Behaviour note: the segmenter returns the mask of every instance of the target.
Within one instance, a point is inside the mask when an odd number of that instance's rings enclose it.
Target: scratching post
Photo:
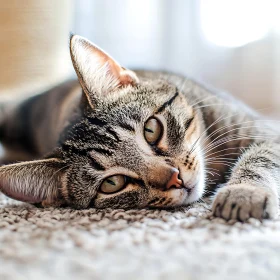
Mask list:
[[[0,0],[0,96],[1,100],[6,99],[13,100],[16,96],[22,98],[45,89],[65,79],[71,73],[70,60],[68,53],[68,39],[71,28],[72,12],[72,1],[68,0],[28,0],[22,1],[8,0]]]

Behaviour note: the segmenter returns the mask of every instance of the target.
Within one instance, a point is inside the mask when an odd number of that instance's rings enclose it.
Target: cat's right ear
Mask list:
[[[52,158],[6,165],[0,167],[0,191],[11,198],[25,202],[32,203],[41,203],[50,206],[59,206],[63,200],[58,189],[62,186],[62,177],[66,166],[58,158]]]
[[[123,87],[132,86],[138,83],[138,79],[135,73],[119,65],[115,60],[102,50],[86,39],[77,35],[71,35],[70,42],[70,51],[72,62],[80,83],[91,107],[94,107],[95,100],[118,90]]]

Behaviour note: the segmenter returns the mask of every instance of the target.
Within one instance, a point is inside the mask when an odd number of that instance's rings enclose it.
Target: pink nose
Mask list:
[[[169,180],[166,185],[166,189],[168,189],[172,187],[174,187],[178,188],[182,187],[183,182],[181,181],[183,180],[179,179],[179,170],[175,168],[172,168],[172,174]]]

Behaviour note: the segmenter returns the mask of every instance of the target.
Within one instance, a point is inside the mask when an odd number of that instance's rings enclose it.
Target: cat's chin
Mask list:
[[[188,205],[199,200],[203,195],[205,187],[205,183],[204,176],[201,176],[200,180],[199,181],[196,185],[189,193],[189,194],[184,201],[183,205]]]

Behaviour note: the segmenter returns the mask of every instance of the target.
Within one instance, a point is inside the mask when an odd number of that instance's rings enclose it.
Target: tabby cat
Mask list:
[[[2,114],[0,125],[0,138],[5,150],[0,169],[0,190],[9,197],[34,204],[45,206],[68,206],[78,209],[91,207],[100,208],[134,208],[153,207],[166,208],[187,205],[199,200],[205,195],[213,195],[212,211],[214,216],[244,221],[251,217],[259,219],[276,217],[278,210],[278,195],[280,183],[280,134],[275,125],[261,119],[258,114],[230,96],[210,90],[194,81],[180,76],[162,72],[144,71],[131,71],[121,66],[107,54],[86,39],[73,34],[70,39],[70,54],[79,81],[68,81],[44,93],[27,100]]]

